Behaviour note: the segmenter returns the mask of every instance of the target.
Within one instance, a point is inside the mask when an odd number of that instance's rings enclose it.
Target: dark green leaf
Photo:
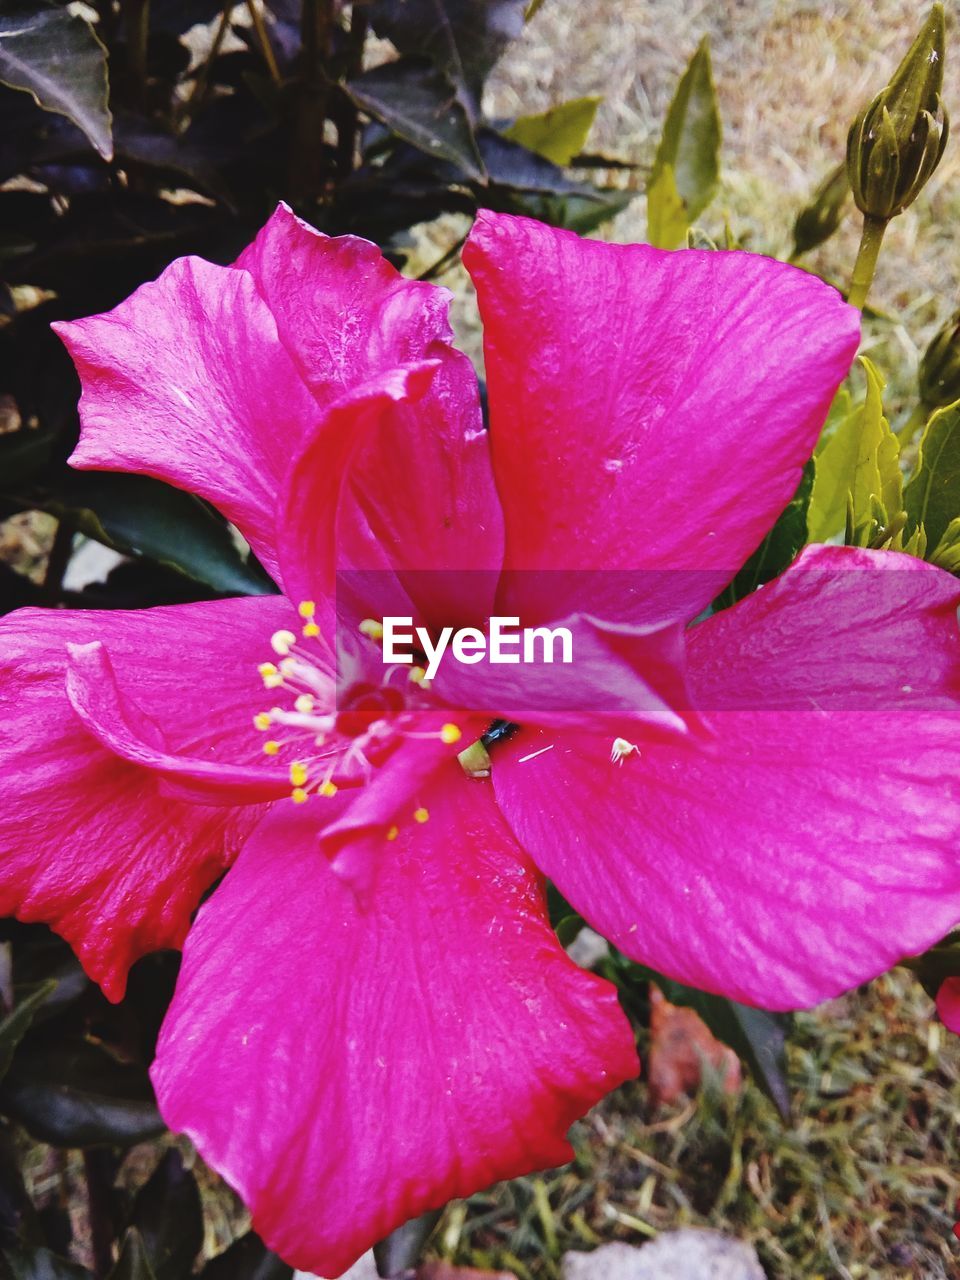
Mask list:
[[[291,1280],[293,1269],[268,1250],[256,1234],[251,1232],[237,1241],[208,1264],[201,1273],[202,1280]]]
[[[454,84],[445,73],[427,61],[410,57],[374,68],[349,82],[345,87],[354,102],[363,110],[385,124],[397,135],[427,154],[451,162],[467,177],[480,182],[485,181],[486,175],[468,114]]]
[[[721,124],[713,81],[708,40],[703,38],[680,81],[667,113],[663,131],[648,182],[648,193],[660,191],[662,171],[667,167],[671,168],[675,190],[683,203],[688,223],[696,219],[712,200],[719,182],[719,154],[721,138]]]
[[[763,541],[719,598],[717,608],[726,607],[756,590],[759,586],[775,578],[788,567],[805,543],[807,536],[807,515],[813,487],[815,463],[812,459],[806,465],[796,493]]]
[[[0,80],[13,88],[30,92],[41,107],[65,116],[79,127],[102,156],[108,160],[112,158],[111,119],[109,110],[106,52],[88,22],[59,5],[42,0],[5,0],[0,15]]]
[[[522,33],[527,0],[372,0],[369,9],[371,23],[378,34],[388,37],[402,54],[427,55],[462,91],[474,118],[479,116],[479,104],[484,80],[509,43]]]
[[[10,1067],[16,1049],[26,1033],[38,1009],[58,985],[55,980],[41,983],[20,999],[13,1011],[0,1022],[0,1082]]]
[[[397,1228],[375,1246],[374,1251],[378,1274],[382,1277],[393,1277],[407,1274],[417,1265],[424,1249],[443,1213],[443,1209],[430,1211],[411,1220]]]
[[[916,976],[930,997],[935,998],[942,982],[949,978],[960,977],[960,931],[954,931],[920,956],[909,958],[903,962]]]
[[[225,594],[269,594],[275,587],[255,563],[248,563],[241,555],[226,525],[200,499],[148,477],[101,472],[69,472],[65,472],[53,492],[37,501],[37,507],[72,521],[83,533],[122,552],[145,555]]]
[[[0,1253],[0,1261],[5,1262],[10,1280],[93,1280],[92,1273],[83,1267],[59,1257],[46,1248],[37,1248],[28,1250],[6,1250]]]
[[[125,1147],[162,1133],[163,1127],[145,1071],[137,1066],[121,1063],[93,1044],[83,1040],[59,1040],[55,1045],[39,1047],[23,1045],[0,1088],[0,1111],[21,1123],[35,1138],[58,1147],[74,1147],[105,1143]]]
[[[683,985],[650,971],[650,975],[671,1003],[691,1008],[697,1012],[713,1035],[731,1047],[750,1069],[756,1082],[770,1098],[785,1121],[790,1119],[791,1105],[785,1064],[785,1021],[783,1017]]]
[[[203,1244],[203,1221],[200,1195],[193,1174],[185,1169],[178,1149],[171,1148],[165,1152],[152,1176],[137,1195],[129,1224],[138,1230],[156,1280],[182,1280],[192,1274],[192,1265]]]
[[[108,1280],[157,1280],[149,1260],[144,1242],[140,1234],[135,1228],[131,1228],[125,1236],[117,1262],[109,1274]]]
[[[904,505],[911,522],[924,528],[929,549],[935,549],[951,521],[960,514],[960,403],[937,410],[931,415],[921,438],[917,472],[904,491]]]

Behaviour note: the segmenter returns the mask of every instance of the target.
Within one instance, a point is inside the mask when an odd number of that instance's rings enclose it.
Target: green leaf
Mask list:
[[[202,1280],[291,1280],[293,1269],[268,1250],[256,1234],[249,1232],[212,1260],[201,1272]]]
[[[453,163],[469,178],[479,182],[485,181],[486,176],[468,113],[453,83],[445,73],[423,59],[405,57],[369,70],[346,84],[345,89],[357,106],[386,125],[397,135],[427,154]]]
[[[816,455],[816,471],[808,515],[808,538],[814,542],[825,541],[839,533],[847,522],[849,528],[848,541],[861,545],[878,545],[883,542],[887,526],[903,514],[903,490],[897,439],[883,413],[882,396],[884,384],[880,374],[867,358],[861,357],[867,381],[864,401],[852,409],[836,426],[832,434]]]
[[[567,165],[584,149],[602,97],[587,96],[572,100],[543,112],[519,117],[504,133],[506,137],[560,166]]]
[[[671,194],[662,177],[663,170],[672,169],[674,190],[681,201],[688,224],[695,220],[714,198],[719,182],[719,157],[722,129],[712,76],[709,43],[706,36],[698,47],[681,79],[667,112],[662,135],[654,160],[648,183],[648,201],[652,193],[657,193],[657,199],[669,202]],[[657,214],[658,225],[674,226],[675,213],[668,218]]]
[[[24,1250],[16,1249],[4,1250],[0,1257],[0,1262],[5,1262],[8,1269],[10,1280],[93,1280],[92,1273],[85,1268],[60,1257],[44,1247]]]
[[[55,492],[39,496],[33,506],[69,520],[82,532],[122,553],[145,555],[223,593],[233,595],[268,594],[276,590],[265,573],[242,556],[224,522],[202,500],[149,477],[102,472],[67,472],[59,479]]]
[[[677,190],[672,166],[664,165],[648,186],[647,195],[648,240],[651,245],[663,249],[677,249],[685,246],[689,223],[686,208]]]
[[[956,517],[948,525],[942,536],[926,557],[931,563],[954,574],[960,574],[960,517]],[[924,554],[922,549],[913,554]],[[917,527],[922,530],[922,525]]]
[[[0,1111],[21,1123],[36,1139],[58,1147],[75,1147],[106,1143],[126,1147],[164,1132],[145,1070],[134,1065],[121,1063],[89,1041],[60,1039],[55,1045],[35,1047],[29,1044],[22,1046],[0,1087]]]
[[[750,594],[760,586],[776,577],[786,569],[807,541],[807,520],[815,474],[815,464],[812,458],[806,465],[796,493],[763,541],[718,600],[718,607],[726,607]]]
[[[14,1010],[0,1022],[0,1082],[9,1069],[17,1047],[29,1028],[38,1009],[57,987],[56,980],[50,980],[37,985],[19,1001]]]
[[[192,1274],[193,1263],[203,1244],[203,1221],[200,1194],[192,1173],[185,1169],[179,1150],[171,1147],[163,1156],[153,1174],[136,1196],[130,1222],[138,1231],[156,1280],[184,1280]]]
[[[790,1120],[791,1108],[785,1061],[786,1020],[781,1016],[747,1006],[723,997],[691,988],[649,970],[650,976],[671,1003],[695,1009],[714,1036],[731,1047],[749,1068],[756,1082],[773,1102],[784,1121]]]
[[[79,127],[99,153],[108,161],[112,158],[111,116],[109,111],[106,51],[88,22],[65,7],[43,0],[5,0],[0,15],[0,80],[11,87],[31,93],[40,107],[65,116]]]
[[[931,998],[935,998],[940,986],[947,978],[960,977],[960,931],[954,931],[921,955],[905,959],[902,964],[913,972]]]
[[[132,1227],[125,1236],[117,1262],[110,1272],[107,1280],[157,1280],[149,1260],[144,1242],[139,1232]]]
[[[936,548],[953,520],[960,515],[960,402],[935,411],[928,421],[921,437],[917,469],[904,494],[904,504],[911,521],[925,530],[929,547]]]

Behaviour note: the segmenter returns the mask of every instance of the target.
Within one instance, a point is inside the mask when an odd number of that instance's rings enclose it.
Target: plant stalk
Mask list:
[[[865,215],[862,236],[848,294],[847,301],[859,310],[863,310],[875,274],[877,262],[888,220],[875,217],[871,215]]]

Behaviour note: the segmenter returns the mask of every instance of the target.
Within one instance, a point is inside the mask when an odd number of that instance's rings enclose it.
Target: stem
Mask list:
[[[70,560],[73,548],[74,528],[70,523],[61,519],[58,523],[49,555],[42,585],[42,595],[46,603],[52,604],[57,602],[62,586],[62,581]]]
[[[197,75],[190,93],[179,112],[177,124],[180,132],[184,130],[200,108],[205,100],[209,84],[209,78],[212,66],[219,54],[230,24],[236,0],[229,0],[222,12],[210,50]]]
[[[847,301],[853,306],[862,311],[866,301],[874,276],[880,250],[887,224],[887,220],[865,215],[862,236],[851,280]]]
[[[289,184],[294,199],[310,202],[321,201],[326,193],[326,169],[324,149],[324,127],[327,116],[329,89],[327,66],[338,9],[337,0],[304,0],[301,15],[301,74],[290,158]]]
[[[337,107],[337,119],[336,176],[340,182],[353,172],[356,156],[357,137],[359,128],[358,108],[346,95],[341,95]],[[363,57],[368,28],[367,14],[359,4],[353,3],[348,39],[349,56],[346,78],[350,79],[360,74],[363,68]]]
[[[149,0],[126,0],[123,9],[127,50],[127,61],[131,82],[131,91],[139,106],[144,106],[147,83],[147,54],[149,27]]]
[[[263,18],[262,14],[255,0],[247,0],[247,8],[249,12],[256,37],[261,49],[270,76],[274,84],[278,85],[282,82],[282,78]]]
[[[112,1183],[116,1168],[115,1159],[109,1150],[90,1148],[82,1153],[88,1194],[88,1205],[94,1273],[98,1280],[108,1275],[113,1268],[112,1244],[114,1237],[112,1194]]]

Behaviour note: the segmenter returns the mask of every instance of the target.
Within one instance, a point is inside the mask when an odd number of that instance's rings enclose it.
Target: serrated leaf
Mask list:
[[[176,1148],[170,1148],[162,1157],[153,1174],[136,1196],[130,1221],[139,1233],[147,1259],[157,1280],[182,1280],[192,1274],[193,1263],[203,1244],[203,1220],[200,1194],[193,1174],[184,1167],[181,1155]]]
[[[903,490],[899,459],[899,444],[884,415],[882,402],[883,380],[873,364],[865,357],[860,357],[868,380],[864,401],[852,409],[836,426],[833,433],[816,455],[816,471],[808,515],[808,539],[813,542],[826,541],[840,532],[847,522],[859,545],[868,545],[878,533],[878,526],[900,515],[903,510]]]
[[[669,194],[662,177],[665,168],[672,169],[674,189],[682,204],[688,224],[697,218],[712,200],[719,184],[719,157],[722,129],[713,80],[708,39],[703,38],[681,79],[668,109],[661,138],[648,181],[648,199],[651,192],[659,192],[661,200]],[[662,225],[673,226],[675,215],[666,220],[661,217]]]
[[[815,474],[815,463],[812,458],[807,464],[795,495],[762,542],[718,600],[718,607],[727,607],[751,593],[761,585],[775,578],[787,568],[807,541],[807,520]]]
[[[948,525],[942,536],[927,556],[930,562],[954,574],[960,574],[960,517],[956,517]],[[905,549],[916,555],[924,556],[926,547],[922,546],[917,550],[908,545]],[[919,526],[912,537],[918,538],[923,534],[923,542],[929,547],[922,526]]]
[[[888,518],[903,510],[903,487],[899,459],[899,444],[883,412],[882,395],[885,383],[875,366],[865,357],[861,357],[867,380],[867,388],[862,417],[851,492],[851,505],[854,529],[866,528],[876,520],[877,502]]]
[[[108,1280],[157,1280],[149,1260],[144,1242],[140,1234],[135,1228],[131,1228],[124,1238],[119,1257],[115,1265],[109,1273]]]
[[[562,104],[543,112],[521,116],[504,132],[504,136],[560,166],[568,165],[584,149],[602,97],[597,96],[585,96]]]
[[[677,189],[671,165],[663,165],[649,185],[647,191],[647,206],[648,240],[652,246],[663,249],[677,249],[685,246],[689,222],[686,209]]]
[[[38,496],[32,506],[71,521],[82,532],[120,552],[147,556],[223,593],[232,595],[269,594],[275,589],[265,573],[241,555],[226,525],[200,499],[149,477],[103,472],[69,472],[62,475],[55,492]]]
[[[6,0],[0,12],[0,81],[13,88],[29,92],[42,108],[65,116],[81,129],[98,152],[109,161],[112,157],[111,117],[109,112],[106,51],[88,21],[63,7],[45,0]]]
[[[454,84],[444,72],[423,59],[407,57],[371,69],[348,82],[344,87],[357,106],[386,125],[397,135],[427,154],[453,163],[469,178],[479,182],[485,181],[486,176],[467,110]]]
[[[54,979],[42,983],[33,988],[19,1000],[16,1006],[0,1023],[0,1082],[9,1069],[16,1050],[30,1026],[39,1008],[55,989],[58,984]]]
[[[960,513],[960,402],[935,411],[926,424],[920,441],[917,471],[904,491],[904,505],[911,521],[925,530],[928,546],[936,549],[951,523]]]

